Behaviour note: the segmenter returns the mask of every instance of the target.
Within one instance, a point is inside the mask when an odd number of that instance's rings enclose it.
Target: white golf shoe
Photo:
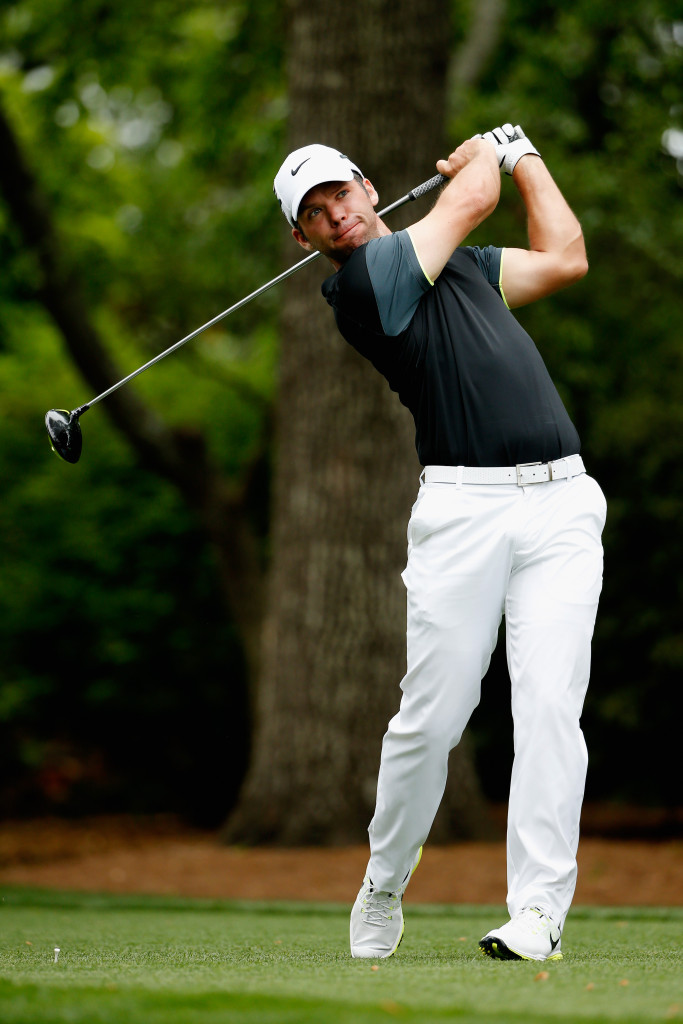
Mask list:
[[[403,936],[404,926],[402,910],[402,898],[410,878],[420,862],[422,851],[421,846],[413,864],[400,886],[393,892],[377,890],[368,875],[364,880],[351,912],[350,929],[350,948],[352,958],[386,958],[391,956],[399,946]]]
[[[505,925],[486,934],[479,942],[481,952],[495,959],[514,960],[557,961],[563,958],[560,946],[561,934],[560,928],[554,922],[540,907],[527,907],[520,911]]]

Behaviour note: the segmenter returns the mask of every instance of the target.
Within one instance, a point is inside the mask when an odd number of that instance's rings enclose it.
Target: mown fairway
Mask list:
[[[160,898],[103,897],[8,889],[0,907],[0,1021],[4,1024],[117,1024],[140,1021],[149,1024],[363,1024],[393,1020],[439,1024],[443,1021],[474,1022],[607,1021],[634,1022],[683,1019],[683,909],[624,910],[575,909],[563,935],[564,961],[553,965],[491,962],[478,953],[479,936],[505,917],[503,908],[406,906],[406,937],[396,956],[372,969],[372,962],[352,961],[347,952],[348,908],[328,905],[284,904],[257,905]],[[57,964],[53,948],[61,947]]]

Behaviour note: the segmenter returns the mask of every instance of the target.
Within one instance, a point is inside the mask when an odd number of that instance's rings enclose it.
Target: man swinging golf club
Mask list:
[[[337,150],[315,144],[290,153],[275,178],[274,190],[299,245],[327,256],[336,271],[321,286],[343,336],[382,373],[415,418],[417,455],[424,468],[408,528],[407,589],[407,667],[399,709],[384,736],[367,872],[351,914],[351,952],[354,957],[388,958],[403,937],[402,899],[445,789],[448,753],[457,744],[476,705],[504,613],[514,726],[514,761],[510,790],[507,844],[509,921],[480,939],[481,951],[497,959],[559,960],[561,931],[574,893],[579,822],[588,759],[579,721],[589,676],[590,648],[602,578],[601,535],[607,510],[602,490],[584,470],[579,438],[534,343],[509,311],[578,281],[588,270],[581,228],[538,153],[521,129],[507,125],[462,143],[436,170],[450,179],[430,212],[407,229],[392,233],[374,211],[379,195],[355,164]],[[527,211],[529,249],[461,246],[464,239],[495,210],[501,190],[500,168],[512,177]]]

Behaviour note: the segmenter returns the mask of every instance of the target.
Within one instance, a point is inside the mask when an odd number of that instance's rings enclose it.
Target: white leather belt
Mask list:
[[[563,479],[570,479],[575,476],[585,473],[585,467],[581,456],[577,454],[547,463],[536,462],[506,467],[425,466],[424,473],[425,482],[477,484],[512,484],[523,486]]]

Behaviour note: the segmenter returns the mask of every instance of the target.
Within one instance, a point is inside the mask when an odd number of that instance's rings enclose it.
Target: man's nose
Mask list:
[[[345,207],[340,202],[336,202],[330,205],[329,212],[330,219],[334,225],[345,219],[346,215]]]

